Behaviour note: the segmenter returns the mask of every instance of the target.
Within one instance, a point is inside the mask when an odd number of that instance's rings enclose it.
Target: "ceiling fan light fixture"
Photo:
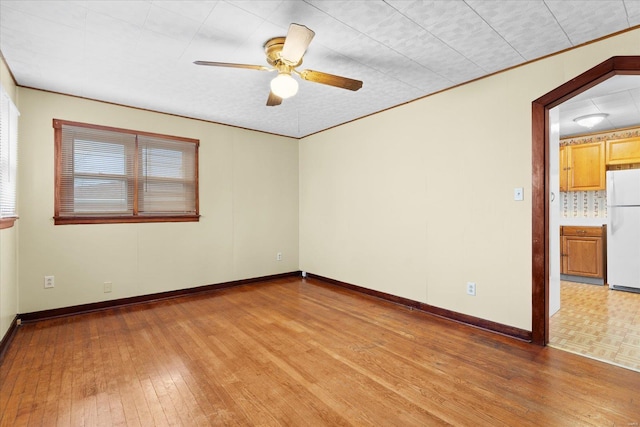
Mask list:
[[[298,82],[288,73],[279,73],[278,76],[273,79],[270,84],[271,91],[280,98],[285,99],[293,96],[297,93],[298,89]]]
[[[609,114],[603,113],[595,113],[597,114],[592,114],[578,117],[574,119],[577,124],[584,127],[591,128],[603,121]]]

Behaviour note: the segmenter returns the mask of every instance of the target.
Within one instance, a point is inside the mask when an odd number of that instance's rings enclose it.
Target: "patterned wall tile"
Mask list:
[[[600,191],[587,191],[565,192],[560,192],[561,218],[601,218],[605,219],[607,216],[606,193],[605,189]]]

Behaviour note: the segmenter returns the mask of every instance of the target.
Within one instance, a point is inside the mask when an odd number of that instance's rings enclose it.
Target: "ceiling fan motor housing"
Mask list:
[[[283,60],[280,55],[284,45],[286,37],[276,37],[268,40],[264,45],[265,55],[268,63],[276,68],[280,71],[284,71],[280,67],[284,65],[288,67],[288,71],[302,64],[302,58],[295,64],[288,63]]]

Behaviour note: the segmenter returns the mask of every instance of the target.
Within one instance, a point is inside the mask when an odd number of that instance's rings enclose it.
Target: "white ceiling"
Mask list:
[[[376,0],[357,1],[317,0],[124,1],[21,1],[0,0],[0,50],[19,85],[232,125],[287,136],[302,137],[561,50],[640,25],[640,0],[575,1],[557,0],[448,0],[444,1]],[[276,107],[265,106],[273,74],[254,70],[196,66],[191,62],[201,60],[266,65],[262,44],[272,37],[285,35],[291,22],[306,25],[317,33],[299,69],[313,69],[364,81],[363,89],[354,92],[301,80],[299,94]]]
[[[560,136],[565,137],[582,134],[636,126],[640,124],[640,75],[616,75],[567,101],[559,106],[560,126]],[[574,118],[597,113],[609,114],[601,123],[589,129],[581,126],[574,122]]]

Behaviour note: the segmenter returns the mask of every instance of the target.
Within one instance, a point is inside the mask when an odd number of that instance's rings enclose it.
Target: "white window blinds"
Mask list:
[[[17,192],[17,160],[18,138],[18,120],[19,114],[18,110],[5,90],[0,85],[0,218],[9,218],[17,216],[16,198]]]
[[[56,217],[169,217],[194,216],[198,214],[197,201],[197,140],[188,140],[103,127],[58,121],[54,121],[54,126],[60,133],[56,141],[59,176],[59,194],[56,206]]]
[[[144,136],[139,136],[138,141],[138,151],[140,162],[139,169],[139,213],[144,214],[150,213],[155,214],[187,214],[195,212],[195,150],[185,143]]]
[[[133,183],[134,163],[135,135],[81,127],[62,125],[62,148],[61,153],[62,171],[60,182],[61,198],[60,215],[132,215],[134,211],[134,190]]]

